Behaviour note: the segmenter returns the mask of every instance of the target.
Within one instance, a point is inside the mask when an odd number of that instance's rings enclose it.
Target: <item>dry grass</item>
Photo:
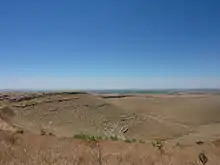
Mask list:
[[[55,94],[47,94],[31,99],[7,103],[8,108],[1,111],[0,130],[7,130],[12,132],[0,131],[0,165],[198,165],[205,162],[205,165],[218,165],[220,161],[220,143],[218,139],[212,144],[208,143],[212,136],[220,137],[219,125],[219,106],[220,108],[219,96],[208,96],[203,98],[173,97],[150,97],[140,96],[124,97],[116,100],[111,98],[105,99],[82,93],[73,94],[63,93],[64,94],[57,93]],[[204,161],[204,153],[208,161]],[[13,123],[20,128],[14,127]],[[192,143],[186,145],[187,141]],[[194,132],[190,131],[192,127]]]
[[[0,136],[2,137],[0,141],[0,164],[3,165],[69,165],[170,165],[199,165],[198,155],[201,150],[200,146],[187,147],[179,149],[178,147],[172,148],[169,146],[165,146],[163,155],[155,148],[150,144],[130,143],[125,143],[121,141],[102,141],[92,144],[84,140],[68,139],[60,139],[56,137],[46,136],[41,136],[30,134],[13,134],[5,132],[1,132]],[[203,146],[207,151],[207,157],[209,157],[209,162],[206,164],[217,164],[220,160],[218,156],[220,152],[218,148],[214,149],[210,146]]]

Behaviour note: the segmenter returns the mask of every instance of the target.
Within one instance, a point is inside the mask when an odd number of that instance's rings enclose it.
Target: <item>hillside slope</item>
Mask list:
[[[10,121],[13,125],[38,134],[41,130],[45,130],[54,134],[57,136],[66,137],[71,137],[76,134],[82,133],[86,134],[108,136],[116,135],[120,137],[125,137],[143,139],[151,139],[155,138],[168,139],[181,136],[188,133],[188,129],[179,125],[170,124],[149,116],[143,116],[131,111],[128,111],[110,103],[106,102],[106,100],[97,96],[85,93],[72,93],[64,92],[62,93],[38,94],[37,97],[27,97],[28,99],[24,98],[8,103],[9,108],[15,113],[14,117],[10,117]]]
[[[120,127],[119,122],[120,116],[124,115],[123,110],[107,103],[101,99],[88,94],[80,94],[56,93],[58,94],[45,95],[41,97],[35,98],[28,100],[17,102],[10,104],[10,108],[15,111],[16,115],[11,121],[17,126],[22,127],[29,130],[33,132],[38,132],[42,129],[44,129],[54,133],[58,136],[72,136],[77,133],[98,134],[102,135],[110,133],[111,129],[112,129],[112,133],[119,133],[116,128],[110,128],[111,127],[116,126]]]

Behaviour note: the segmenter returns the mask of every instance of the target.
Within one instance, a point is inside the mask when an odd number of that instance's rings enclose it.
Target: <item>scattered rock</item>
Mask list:
[[[98,105],[97,108],[101,108],[102,107],[107,106],[107,104],[100,104],[102,105]]]
[[[20,129],[18,129],[18,131],[17,129],[15,133],[20,134],[24,134],[24,130]]]
[[[45,136],[46,135],[46,131],[42,129],[41,130],[41,136]]]
[[[128,128],[127,128],[123,130],[123,134],[124,133],[128,132]]]
[[[55,134],[51,132],[47,135],[51,136],[55,136]]]
[[[55,112],[58,111],[58,108],[54,108],[49,111]]]
[[[200,145],[204,144],[204,142],[199,140],[199,141],[196,142],[196,144]]]

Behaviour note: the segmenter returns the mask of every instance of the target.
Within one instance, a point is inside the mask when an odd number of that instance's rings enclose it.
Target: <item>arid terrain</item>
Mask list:
[[[99,165],[105,164],[114,165],[139,165],[143,164],[156,165],[195,165],[199,164],[216,165],[220,164],[220,95],[216,93],[197,93],[163,94],[127,94],[123,95],[117,94],[94,94],[83,92],[69,92],[45,93],[41,92],[37,93],[11,92],[1,92],[0,97],[0,164],[5,165],[27,165],[31,164],[54,165],[84,164]]]

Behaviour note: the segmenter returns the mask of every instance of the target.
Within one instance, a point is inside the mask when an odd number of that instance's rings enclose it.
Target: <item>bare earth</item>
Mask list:
[[[200,164],[199,155],[204,153],[208,158],[208,164],[220,164],[220,121],[220,95],[216,94],[192,94],[164,95],[155,94],[109,95],[97,95],[80,92],[38,93],[0,93],[0,164],[6,165],[23,164],[61,165],[66,164],[123,164],[163,164],[182,164]],[[74,135],[86,135],[96,137],[102,137],[102,140],[98,139],[87,140],[74,138]],[[157,140],[163,148],[161,149],[151,143]],[[112,137],[118,137],[114,140]]]

